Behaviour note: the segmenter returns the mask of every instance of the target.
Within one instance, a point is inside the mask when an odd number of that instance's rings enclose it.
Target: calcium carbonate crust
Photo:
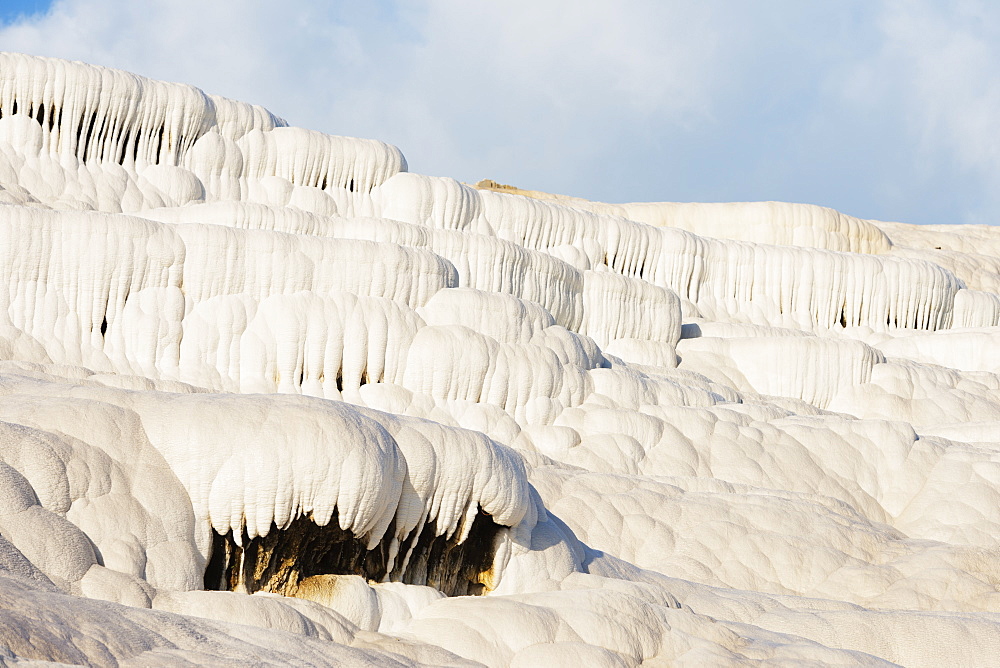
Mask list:
[[[0,665],[40,662],[99,664],[552,666],[717,665],[984,665],[1000,652],[1000,228],[907,225],[864,220],[800,203],[610,204],[411,173],[393,145],[295,128],[263,108],[111,69],[46,58],[0,53],[0,554]]]

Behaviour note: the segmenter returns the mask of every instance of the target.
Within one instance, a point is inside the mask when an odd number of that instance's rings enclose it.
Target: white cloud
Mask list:
[[[915,199],[929,194],[919,192],[923,187],[938,188],[943,179],[970,199],[950,222],[1000,222],[1000,183],[1000,54],[1000,7],[992,3],[973,1],[941,4],[922,0],[907,1],[889,0],[883,4],[877,23],[882,38],[879,50],[864,60],[842,81],[845,102],[864,113],[895,117],[905,131],[915,184],[909,195]]]

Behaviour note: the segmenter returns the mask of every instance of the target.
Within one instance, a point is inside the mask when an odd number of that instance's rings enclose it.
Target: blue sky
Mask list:
[[[23,17],[27,17],[46,12],[52,3],[48,0],[5,0],[0,6],[0,22],[6,24]]]
[[[376,137],[399,145],[414,171],[472,181],[487,178],[524,187],[609,201],[697,201],[784,200],[823,204],[860,217],[919,223],[999,223],[1000,215],[1000,3],[984,0],[757,0],[621,0],[617,2],[526,0],[486,3],[457,0],[383,0],[376,2],[153,0],[59,0],[53,4],[5,1],[0,16],[0,49],[76,59],[135,71],[150,77],[191,83],[211,92],[262,104],[296,124],[336,134]]]

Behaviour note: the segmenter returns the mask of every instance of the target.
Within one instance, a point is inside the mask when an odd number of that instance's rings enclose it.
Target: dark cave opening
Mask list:
[[[316,575],[359,575],[374,583],[386,580],[434,587],[449,596],[485,594],[494,580],[493,563],[498,540],[504,527],[497,524],[480,507],[466,540],[459,544],[457,537],[447,538],[443,535],[435,535],[434,526],[429,523],[411,533],[400,545],[398,555],[390,572],[390,546],[394,528],[391,523],[382,541],[371,550],[367,550],[365,541],[339,528],[336,511],[327,526],[318,526],[308,514],[297,518],[286,529],[278,529],[273,523],[267,535],[250,539],[244,530],[241,548],[235,541],[231,530],[223,536],[214,530],[211,556],[204,574],[204,589],[255,592],[260,591],[295,596],[301,582]]]

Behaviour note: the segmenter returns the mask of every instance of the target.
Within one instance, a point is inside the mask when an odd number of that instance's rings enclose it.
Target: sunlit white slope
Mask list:
[[[891,245],[889,239],[876,223],[855,218],[825,207],[779,202],[704,203],[686,203],[666,202],[611,204],[521,189],[485,180],[475,185],[483,190],[524,195],[533,199],[546,200],[579,210],[621,217],[659,227],[671,227],[719,238],[863,253],[887,253]]]
[[[0,575],[0,662],[364,665],[587,665],[985,665],[1000,649],[1000,228],[924,228],[862,220],[822,207],[780,203],[612,205],[409,173],[401,151],[388,144],[294,128],[262,108],[103,67],[0,53]]]
[[[1000,289],[1000,234],[995,226],[974,225],[920,226],[878,222],[878,226],[893,240],[893,254],[914,257],[926,258],[947,268],[960,277],[970,289],[989,291],[995,293]]]

